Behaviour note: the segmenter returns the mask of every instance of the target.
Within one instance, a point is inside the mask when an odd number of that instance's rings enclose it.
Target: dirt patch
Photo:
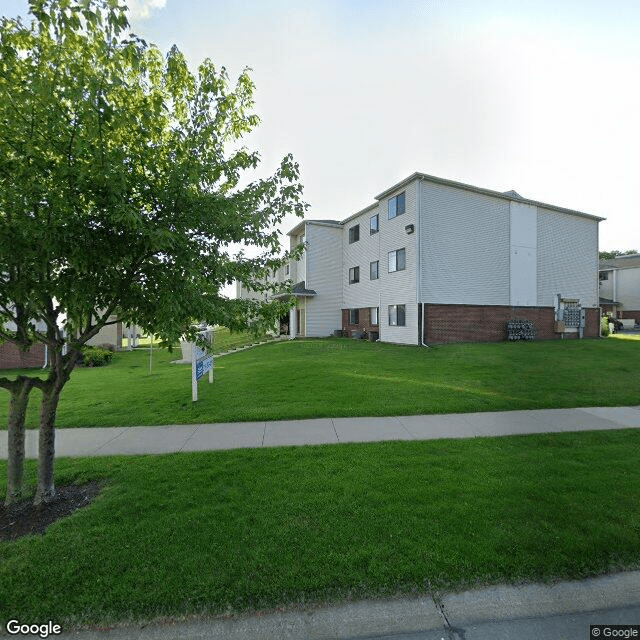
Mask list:
[[[23,500],[10,506],[0,505],[0,542],[15,540],[23,536],[33,534],[43,534],[48,526],[60,519],[68,516],[77,510],[88,505],[101,491],[103,483],[96,481],[83,485],[71,485],[56,487],[56,498],[52,502],[35,506],[32,499]]]

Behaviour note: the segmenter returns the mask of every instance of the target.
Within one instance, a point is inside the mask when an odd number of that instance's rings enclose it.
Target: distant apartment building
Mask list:
[[[632,254],[601,261],[599,274],[600,292],[600,302],[603,309],[610,312],[619,319],[633,319],[636,323],[640,323],[640,254]]]
[[[599,336],[598,252],[598,224],[603,218],[527,199],[514,192],[497,192],[419,173],[415,173],[376,196],[372,204],[343,220],[303,220],[289,232],[291,248],[303,243],[306,249],[301,259],[284,266],[273,278],[279,282],[292,281],[295,304],[288,321],[290,335],[316,337],[332,335],[338,330],[347,335],[364,335],[387,342],[410,344],[505,340],[507,322],[515,319],[533,322],[538,338]],[[239,283],[238,296],[252,296],[252,292]]]

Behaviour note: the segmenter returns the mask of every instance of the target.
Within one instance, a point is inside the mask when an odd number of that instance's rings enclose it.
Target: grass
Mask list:
[[[621,336],[603,340],[561,341],[443,345],[431,349],[340,339],[318,339],[278,342],[216,359],[214,384],[205,378],[199,382],[199,402],[191,403],[190,366],[170,364],[179,354],[158,349],[153,351],[153,369],[150,375],[148,350],[116,353],[112,364],[103,368],[77,369],[62,393],[57,419],[58,427],[155,425],[268,420],[324,417],[401,415],[590,406],[619,406],[640,404],[640,341]],[[26,422],[29,428],[37,427],[40,391],[34,390]],[[7,402],[0,403],[0,425],[6,425]]]
[[[306,603],[459,589],[478,585],[577,578],[640,566],[640,471],[636,453],[640,448],[640,430],[624,430],[473,439],[320,446],[135,457],[58,460],[58,484],[106,478],[107,487],[92,505],[51,526],[45,535],[0,544],[0,597],[2,617],[31,621],[53,620],[62,626],[150,620],[158,617],[233,613]],[[4,490],[5,463],[0,466],[0,491]],[[34,478],[34,463],[27,462],[29,478]]]

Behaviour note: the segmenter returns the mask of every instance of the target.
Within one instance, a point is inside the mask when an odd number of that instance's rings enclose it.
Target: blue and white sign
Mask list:
[[[207,356],[196,361],[196,380],[198,380],[204,376],[205,374],[213,369],[214,363],[213,356]]]
[[[192,346],[192,399],[194,402],[198,400],[198,380],[204,376],[208,371],[209,375],[209,382],[213,383],[213,377],[214,359],[212,355],[208,354],[205,350],[194,343]],[[210,344],[212,343],[212,331],[203,332],[203,336],[207,339]]]

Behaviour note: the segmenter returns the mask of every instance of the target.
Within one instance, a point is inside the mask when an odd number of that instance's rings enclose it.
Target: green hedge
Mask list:
[[[83,361],[82,364],[88,367],[97,367],[104,366],[110,363],[113,357],[113,352],[109,349],[97,347],[86,346],[82,348]]]

